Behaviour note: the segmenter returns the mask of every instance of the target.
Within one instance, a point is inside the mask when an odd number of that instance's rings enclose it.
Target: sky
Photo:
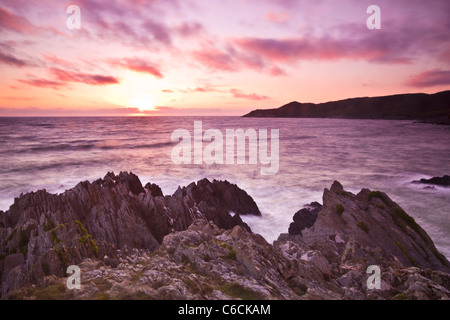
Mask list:
[[[107,1],[91,0],[0,0],[0,116],[157,116],[242,115],[254,109],[275,108],[292,101],[320,103],[348,98],[422,92],[433,93],[450,89],[450,1],[446,0],[296,0],[111,0]],[[371,4],[380,7],[381,29],[369,29],[366,22],[373,14],[366,11]],[[80,7],[80,29],[69,29],[67,23],[75,16],[66,10],[71,4]]]

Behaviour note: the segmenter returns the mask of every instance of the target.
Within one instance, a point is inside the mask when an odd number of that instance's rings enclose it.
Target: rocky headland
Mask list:
[[[437,250],[429,236],[415,221],[383,192],[364,189],[356,195],[348,192],[337,182],[324,191],[322,205],[316,202],[306,206],[294,215],[292,225],[271,245],[262,236],[253,233],[248,225],[242,221],[241,214],[261,215],[256,203],[244,190],[229,182],[201,180],[164,197],[158,185],[149,183],[143,186],[136,175],[123,172],[118,175],[111,173],[93,183],[83,182],[59,195],[49,194],[45,190],[21,195],[6,212],[0,211],[0,264],[1,298],[6,299],[283,299],[448,299],[450,295],[450,265],[447,259]],[[66,286],[66,270],[68,265],[78,265],[81,269],[81,290],[69,290]],[[366,268],[375,264],[381,269],[381,288],[368,289]]]
[[[433,123],[445,125],[450,124],[450,91],[445,91],[432,94],[417,93],[415,94],[400,94],[387,96],[351,98],[343,100],[314,104],[316,103],[303,103],[295,101],[289,103],[278,108],[268,109],[257,109],[243,116],[244,117],[295,118],[334,118],[357,119],[379,119],[402,120],[417,120],[421,122]]]
[[[421,178],[423,179],[413,181],[413,183],[417,183],[431,185],[435,185],[449,187],[450,185],[450,177],[449,175],[445,175],[442,177],[434,177],[429,179]]]

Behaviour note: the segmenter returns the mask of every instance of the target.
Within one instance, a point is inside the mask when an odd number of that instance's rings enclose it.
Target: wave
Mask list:
[[[100,141],[102,142],[86,143],[80,144],[66,143],[50,144],[46,145],[32,146],[28,148],[24,148],[17,150],[6,150],[0,151],[0,154],[7,154],[16,153],[20,154],[29,153],[41,153],[59,151],[76,151],[103,150],[110,150],[133,149],[142,149],[163,148],[169,146],[174,145],[174,142],[161,142],[146,144],[111,144],[106,141]]]

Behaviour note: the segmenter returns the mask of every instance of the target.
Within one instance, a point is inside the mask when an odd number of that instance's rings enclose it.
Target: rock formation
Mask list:
[[[212,221],[218,226],[228,229],[238,225],[250,230],[240,217],[241,214],[261,215],[258,208],[251,197],[244,191],[225,181],[209,181],[205,179],[177,190],[174,195],[163,197],[159,187],[148,183],[144,189],[137,176],[131,173],[122,172],[117,176],[109,172],[105,177],[94,182],[82,182],[72,189],[58,195],[50,194],[44,190],[19,196],[7,212],[0,212],[0,274],[2,295],[26,285],[38,283],[47,275],[63,276],[68,265],[77,264],[86,258],[95,258],[110,257],[109,261],[115,261],[115,250],[127,247],[145,249],[152,251],[158,249],[165,235],[175,231],[186,230],[195,219],[202,218]]]
[[[413,94],[402,94],[387,96],[354,98],[317,104],[311,103],[302,103],[294,101],[278,108],[252,111],[243,117],[270,117],[293,118],[336,118],[359,119],[386,119],[409,120],[417,120],[442,124],[450,124],[450,106],[448,102],[450,99],[450,91],[444,91],[433,94],[425,94],[421,93]]]
[[[450,284],[449,263],[436,249],[432,241],[420,226],[384,193],[365,189],[356,195],[345,191],[338,181],[324,191],[323,205],[312,203],[296,213],[289,233],[283,234],[271,245],[261,236],[253,233],[239,216],[246,213],[260,215],[257,205],[243,190],[227,182],[203,180],[177,190],[173,196],[164,196],[157,186],[148,184],[144,189],[135,175],[122,173],[118,176],[111,174],[91,184],[86,182],[60,195],[50,195],[44,191],[20,196],[6,213],[0,212],[0,236],[3,257],[0,261],[0,272],[3,298],[18,299],[446,299],[450,298]],[[67,290],[64,266],[76,263],[81,269],[82,288],[78,290]],[[369,275],[366,271],[373,264],[381,269],[381,285],[379,289],[371,289],[366,285]]]
[[[418,183],[432,185],[446,186],[450,186],[450,176],[446,175],[442,176],[444,177],[435,177],[428,179],[421,179],[417,181],[413,181],[413,183]]]

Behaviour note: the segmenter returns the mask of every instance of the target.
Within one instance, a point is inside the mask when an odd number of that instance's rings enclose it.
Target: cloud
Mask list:
[[[201,49],[202,50],[197,50],[192,53],[194,58],[202,64],[206,66],[211,69],[227,71],[235,71],[239,68],[233,56],[230,52],[223,52],[213,46],[209,46]]]
[[[444,85],[450,85],[450,70],[442,70],[436,69],[434,70],[428,71],[412,76],[405,84],[412,87],[421,88]]]
[[[61,69],[57,68],[51,68],[50,71],[59,81],[68,82],[76,82],[83,83],[91,85],[103,85],[118,84],[119,80],[113,76],[109,76],[94,74],[90,74],[74,72]]]
[[[266,14],[265,19],[268,21],[275,23],[283,23],[287,22],[290,18],[290,16],[289,14],[285,12],[281,12],[277,13],[270,12]]]
[[[244,70],[252,70],[263,71],[268,70],[271,75],[281,75],[285,73],[282,70],[272,62],[265,61],[261,55],[251,51],[239,50],[233,46],[233,43],[226,43],[225,48],[221,50],[212,44],[206,44],[199,50],[192,52],[192,57],[209,69],[222,71],[237,72]]]
[[[242,90],[236,89],[232,89],[231,88],[230,93],[232,93],[234,98],[239,98],[253,100],[259,101],[264,100],[270,99],[269,97],[262,95],[254,94],[246,94],[241,91]]]
[[[73,66],[73,62],[61,59],[51,54],[44,54],[43,56],[44,60],[45,60],[54,64],[56,64],[65,67],[69,67]]]
[[[10,54],[4,53],[0,51],[0,63],[6,64],[11,66],[20,67],[28,66],[29,64],[27,61],[17,58],[14,56]]]
[[[142,26],[145,31],[150,33],[153,37],[155,39],[160,42],[161,42],[166,45],[171,45],[172,43],[172,38],[170,32],[170,27],[169,29],[166,25],[150,20],[146,20],[142,25]]]
[[[174,29],[178,34],[184,37],[187,37],[196,36],[205,30],[201,23],[195,22],[184,22],[178,26]]]
[[[163,78],[163,75],[159,69],[159,68],[152,64],[144,60],[136,58],[128,58],[130,59],[115,60],[117,59],[111,60],[111,64],[120,66],[133,71],[142,73],[146,73],[154,76],[158,78]]]
[[[5,29],[19,33],[33,33],[36,31],[36,27],[32,24],[25,18],[17,15],[11,11],[0,6],[0,32]]]
[[[57,81],[53,81],[45,79],[20,79],[17,81],[19,81],[25,84],[37,87],[47,87],[55,89],[57,89],[66,85],[66,83],[61,82]]]

